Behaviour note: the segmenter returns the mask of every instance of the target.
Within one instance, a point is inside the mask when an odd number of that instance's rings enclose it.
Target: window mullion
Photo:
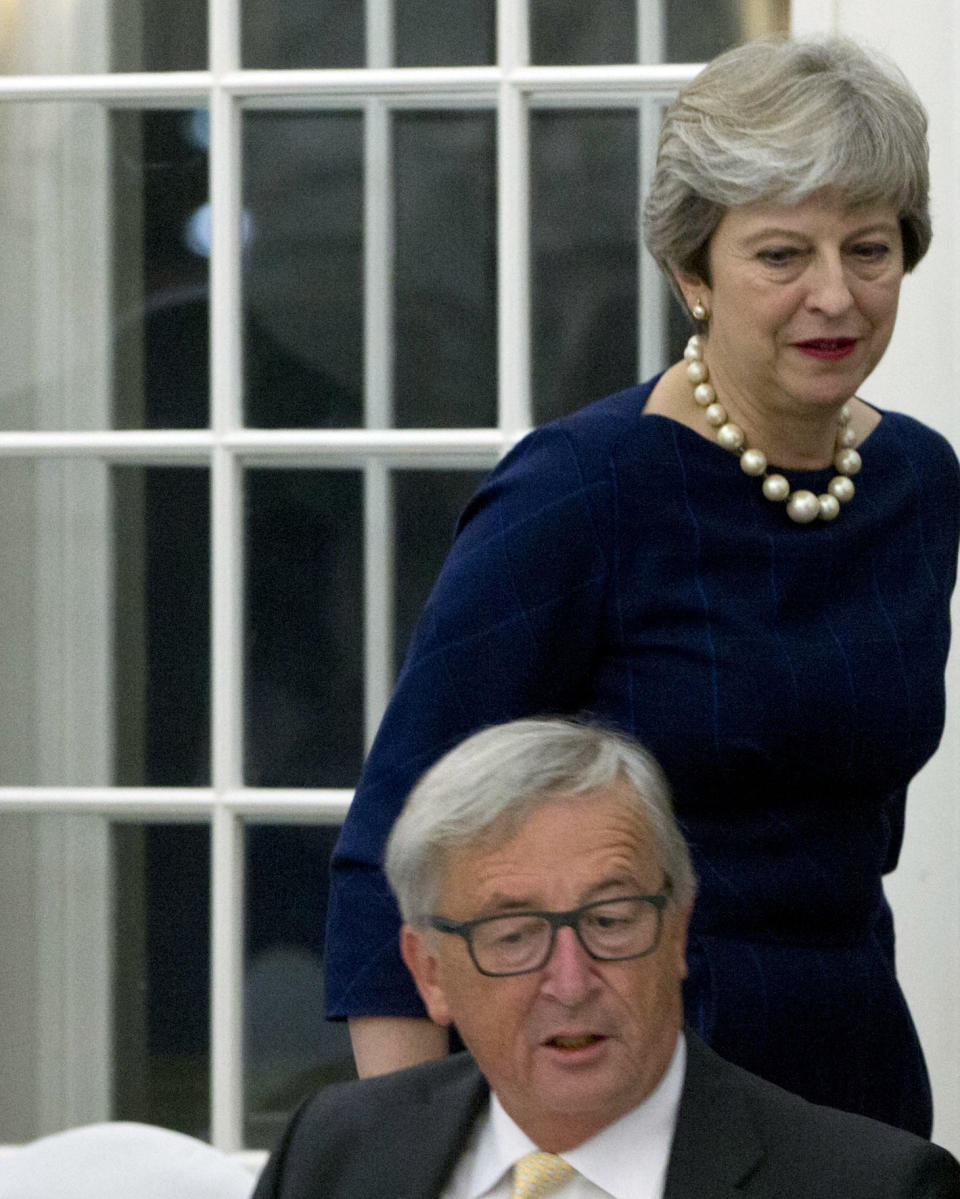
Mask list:
[[[512,0],[498,0],[498,57],[501,73],[498,96],[497,156],[498,176],[498,407],[500,428],[510,440],[531,426],[530,360],[529,145],[526,97],[511,77],[516,68],[523,68],[528,60],[528,31],[525,4]]]
[[[665,37],[663,5],[665,0],[636,0],[637,60],[639,64],[658,64],[664,61]]]
[[[388,68],[394,64],[394,17],[392,0],[366,0],[365,15],[367,67],[375,69],[380,68]]]
[[[211,468],[211,629],[212,663],[211,766],[215,800],[211,831],[211,1022],[210,1026],[211,1140],[219,1148],[235,1152],[243,1145],[242,981],[243,977],[243,824],[225,804],[226,794],[242,781],[242,581],[243,577],[242,464],[224,440],[242,421],[241,313],[240,292],[241,139],[239,102],[222,85],[222,74],[239,65],[239,14],[237,0],[212,0],[210,26],[211,60],[215,80],[210,100],[211,304],[211,422],[215,440]]]
[[[638,158],[640,173],[638,196],[637,227],[638,303],[637,307],[639,379],[646,379],[661,368],[667,354],[667,331],[666,327],[668,304],[659,267],[643,246],[642,215],[642,198],[648,194],[654,171],[661,116],[661,102],[651,98],[643,98],[639,111],[639,136],[640,142]]]
[[[364,411],[366,428],[388,430],[393,426],[394,303],[394,251],[392,118],[389,106],[380,98],[372,98],[366,107],[364,194]],[[389,697],[393,675],[394,579],[394,518],[389,471],[381,459],[367,459],[364,470],[364,745],[369,748]],[[382,3],[371,3],[381,24],[388,24]]]

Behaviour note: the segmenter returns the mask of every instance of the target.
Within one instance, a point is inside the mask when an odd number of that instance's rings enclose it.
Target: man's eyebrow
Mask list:
[[[523,895],[509,894],[502,892],[494,892],[484,903],[481,907],[477,918],[494,915],[507,914],[514,912],[547,910],[534,900]]]
[[[638,883],[637,877],[617,874],[591,885],[581,893],[578,902],[572,906],[572,910],[607,897],[614,898],[618,897],[607,893],[616,891],[626,894],[645,894],[649,892]],[[527,896],[498,892],[491,895],[483,905],[475,918],[479,919],[489,916],[508,915],[514,912],[560,910],[548,907]]]
[[[581,905],[605,898],[608,891],[615,891],[631,894],[646,894],[651,893],[648,888],[640,884],[636,875],[617,875],[591,886],[582,894]],[[614,899],[618,896],[610,896]]]

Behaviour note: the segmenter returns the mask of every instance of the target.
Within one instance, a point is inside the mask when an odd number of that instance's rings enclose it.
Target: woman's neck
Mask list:
[[[710,380],[730,420],[742,428],[747,446],[762,450],[772,465],[795,470],[816,470],[830,467],[834,458],[841,403],[799,412],[784,403],[779,406],[758,403],[725,387],[722,377],[718,379],[711,371]],[[716,432],[707,421],[703,408],[694,401],[692,386],[686,375],[684,361],[669,368],[655,386],[644,411],[667,416],[687,426],[708,440],[716,441]],[[858,444],[879,423],[880,413],[855,399],[848,405]]]

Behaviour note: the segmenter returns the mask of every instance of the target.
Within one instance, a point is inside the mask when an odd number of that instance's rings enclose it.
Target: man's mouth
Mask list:
[[[560,1035],[550,1038],[545,1042],[548,1046],[564,1050],[579,1050],[606,1039],[602,1034],[587,1033],[579,1035]]]

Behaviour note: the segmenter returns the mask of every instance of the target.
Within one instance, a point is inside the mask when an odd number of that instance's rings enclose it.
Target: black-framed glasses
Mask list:
[[[628,896],[596,901],[568,911],[524,911],[466,921],[453,921],[440,916],[431,916],[429,923],[435,930],[460,936],[465,940],[473,963],[481,974],[496,977],[511,976],[535,971],[544,967],[552,955],[557,929],[571,927],[588,956],[600,961],[619,961],[642,957],[656,950],[660,938],[663,911],[672,893],[672,882],[667,878],[658,894]]]

